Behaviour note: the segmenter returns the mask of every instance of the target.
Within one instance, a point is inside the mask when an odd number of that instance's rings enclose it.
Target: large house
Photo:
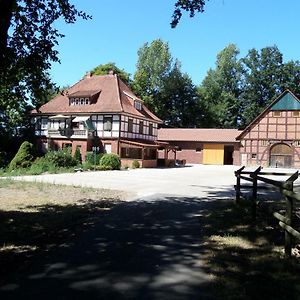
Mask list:
[[[163,122],[145,106],[142,100],[137,97],[133,93],[117,75],[111,73],[103,76],[92,76],[88,74],[81,80],[64,92],[32,112],[33,118],[36,124],[35,131],[39,148],[45,152],[49,149],[61,149],[65,147],[71,147],[73,154],[78,147],[84,159],[87,152],[96,149],[100,152],[120,154],[122,164],[131,165],[132,160],[139,160],[143,167],[155,167],[157,163],[157,147],[167,147],[167,144],[157,143],[158,124]]]

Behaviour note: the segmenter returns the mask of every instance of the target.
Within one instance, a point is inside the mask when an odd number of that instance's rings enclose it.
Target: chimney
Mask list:
[[[91,72],[86,72],[85,77],[84,75],[85,80],[87,78],[91,78],[92,76]]]

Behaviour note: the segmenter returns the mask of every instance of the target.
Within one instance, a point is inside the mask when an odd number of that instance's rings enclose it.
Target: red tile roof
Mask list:
[[[158,141],[186,141],[209,142],[231,142],[229,143],[238,142],[235,138],[239,135],[240,131],[236,129],[224,129],[202,128],[162,128],[158,130]]]
[[[137,110],[134,106],[134,99],[140,99],[134,95],[130,89],[119,79],[117,75],[103,75],[97,76],[85,77],[67,90],[63,95],[59,95],[42,106],[37,110],[32,111],[32,114],[65,114],[88,113],[125,113],[139,117],[150,119],[157,122],[162,122],[159,118],[149,111],[147,107],[142,102],[142,110]],[[93,95],[97,97],[88,105],[69,105],[69,97],[89,95]]]

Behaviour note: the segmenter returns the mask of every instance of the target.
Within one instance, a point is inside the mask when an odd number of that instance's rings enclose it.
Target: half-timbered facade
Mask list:
[[[102,76],[94,76],[88,75],[77,83],[61,94],[39,108],[39,109],[32,112],[33,119],[35,123],[35,134],[37,138],[37,142],[40,149],[45,152],[49,149],[61,149],[64,147],[71,147],[73,154],[78,147],[84,160],[86,152],[96,148],[99,152],[110,153],[115,153],[120,155],[123,165],[126,164],[130,165],[132,160],[139,160],[144,167],[154,167],[157,163],[157,149],[159,146],[157,142],[157,136],[158,124],[162,122],[159,118],[152,113],[144,104],[142,100],[135,96],[129,88],[119,79],[117,75],[111,74]]]
[[[276,167],[300,167],[300,99],[295,95],[291,91],[287,90],[276,99],[251,123],[245,129],[237,138],[241,143],[240,153],[242,165],[258,165]]]

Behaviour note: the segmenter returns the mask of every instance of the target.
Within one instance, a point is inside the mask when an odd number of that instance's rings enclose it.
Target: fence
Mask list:
[[[273,214],[275,218],[279,220],[279,225],[284,229],[285,233],[285,254],[287,257],[291,257],[293,238],[300,240],[300,233],[293,228],[294,205],[295,201],[300,201],[300,194],[294,192],[294,183],[297,179],[299,175],[298,171],[294,173],[266,172],[262,172],[262,167],[258,167],[255,171],[246,171],[245,166],[234,172],[237,179],[235,189],[236,187],[236,202],[239,203],[242,195],[241,190],[242,186],[241,183],[241,179],[252,183],[251,203],[252,219],[255,220],[256,218],[257,203],[258,181],[277,187],[285,200],[285,217],[277,212]],[[279,181],[268,178],[263,176],[272,176],[290,176],[284,181]]]

